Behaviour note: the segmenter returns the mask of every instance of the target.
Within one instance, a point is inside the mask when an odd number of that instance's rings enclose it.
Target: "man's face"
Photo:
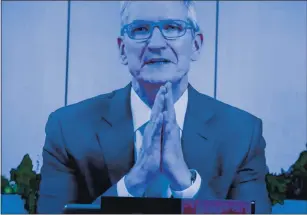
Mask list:
[[[140,82],[159,84],[163,84],[168,81],[173,82],[173,83],[179,81],[189,70],[191,60],[201,45],[195,43],[201,43],[199,39],[195,39],[192,33],[192,29],[187,29],[184,35],[175,39],[165,39],[159,28],[155,27],[152,33],[152,36],[146,40],[136,40],[132,39],[126,34],[118,40],[123,64],[127,64],[132,76]],[[149,2],[134,1],[126,8],[128,15],[126,23],[129,24],[138,20],[152,21],[171,20],[180,20],[187,21],[188,10],[181,1],[147,1]]]

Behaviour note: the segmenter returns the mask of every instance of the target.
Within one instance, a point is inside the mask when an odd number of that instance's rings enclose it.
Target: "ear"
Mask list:
[[[126,55],[125,46],[123,41],[123,37],[118,37],[117,39],[118,49],[119,47],[119,52],[120,60],[123,65],[127,65],[128,63],[127,57]]]
[[[194,61],[198,60],[198,59],[200,55],[203,44],[203,34],[201,33],[197,33],[194,38],[192,42],[193,43],[192,46],[193,44],[192,51],[191,60]]]

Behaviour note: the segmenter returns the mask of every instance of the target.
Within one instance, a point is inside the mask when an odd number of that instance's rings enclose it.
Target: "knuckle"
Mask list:
[[[158,140],[158,136],[159,135],[155,134],[151,136],[151,141],[154,142]]]
[[[153,126],[156,124],[156,118],[155,117],[151,119],[148,124],[152,127]]]
[[[155,117],[156,118],[154,114],[152,114],[148,123],[149,124],[150,124],[155,121]]]

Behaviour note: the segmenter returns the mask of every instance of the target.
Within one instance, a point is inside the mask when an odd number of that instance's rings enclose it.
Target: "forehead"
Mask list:
[[[154,21],[164,19],[186,19],[188,11],[186,7],[183,3],[182,1],[135,1],[130,3],[130,5],[126,8],[127,16],[127,20],[125,20],[129,23],[133,21],[134,20],[147,20]]]

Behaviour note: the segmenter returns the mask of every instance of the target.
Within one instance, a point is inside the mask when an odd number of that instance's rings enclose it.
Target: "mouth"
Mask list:
[[[163,58],[154,58],[150,59],[146,61],[145,61],[144,65],[155,65],[153,64],[159,65],[171,63],[171,61],[167,59]]]

